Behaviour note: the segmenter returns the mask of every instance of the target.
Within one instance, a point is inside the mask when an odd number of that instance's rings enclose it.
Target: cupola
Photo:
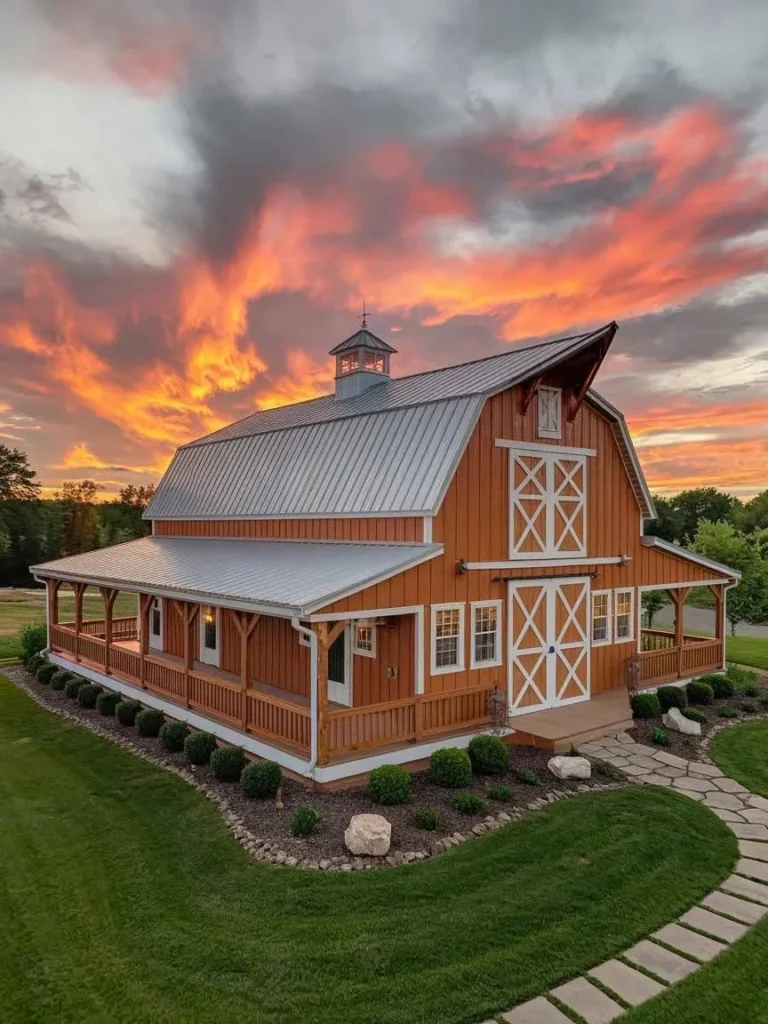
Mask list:
[[[390,358],[397,350],[368,330],[364,315],[362,327],[354,334],[333,348],[329,354],[336,357],[335,397],[339,400],[353,397],[388,378],[390,374]]]

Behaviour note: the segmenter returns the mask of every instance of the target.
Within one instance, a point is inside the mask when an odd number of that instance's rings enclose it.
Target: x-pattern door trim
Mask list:
[[[525,682],[516,699],[509,702],[516,708],[530,689],[538,698],[538,706],[545,706],[547,701],[547,693],[542,693],[535,681],[541,666],[547,656],[548,643],[536,624],[535,618],[541,606],[548,598],[547,585],[514,586],[510,590],[510,625],[515,623],[514,607],[522,613],[523,621],[515,631],[516,637],[522,637],[530,630],[539,641],[539,646],[520,648],[515,645],[509,647],[510,667],[510,679],[514,666],[523,675]],[[539,592],[530,609],[526,607],[520,595],[520,589],[535,590],[538,586]],[[524,656],[535,656],[539,654],[532,668],[524,666],[520,658]]]
[[[556,609],[558,600],[562,602],[566,615],[566,620],[561,629],[555,642],[556,657],[566,670],[567,674],[565,681],[559,686],[555,685],[555,700],[559,703],[563,701],[563,696],[573,680],[584,697],[589,697],[589,672],[588,607],[589,584],[582,581],[580,590],[572,604],[568,599],[563,584],[559,584],[554,591],[554,597]],[[572,624],[579,635],[577,639],[569,641],[563,640]],[[563,650],[570,651],[579,650],[575,662],[563,656]],[[586,658],[587,663],[586,668],[586,678],[582,679],[578,671]],[[579,620],[578,613],[583,608],[584,612],[583,623]],[[571,700],[579,698],[567,698]]]
[[[587,466],[585,456],[579,454],[569,455],[557,452],[534,455],[524,449],[510,448],[510,478],[509,535],[510,559],[529,559],[566,554],[577,556],[586,555],[586,498]],[[534,550],[522,551],[524,543],[532,537],[536,546]],[[557,470],[563,475],[562,481],[556,486],[555,479]],[[564,549],[564,545],[572,540],[575,548]],[[520,482],[516,481],[519,469],[524,476]],[[542,537],[539,526],[543,518],[544,533]],[[569,488],[576,492],[571,494],[562,493]],[[524,492],[530,484],[536,490]],[[577,529],[580,515],[582,529]],[[562,526],[558,523],[557,515],[562,522]]]

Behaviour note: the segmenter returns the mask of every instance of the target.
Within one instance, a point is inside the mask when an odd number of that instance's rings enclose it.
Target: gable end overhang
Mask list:
[[[741,578],[741,572],[731,567],[696,553],[655,536],[643,536],[640,543],[645,547],[656,548],[671,555],[711,570],[733,584],[737,583]]]

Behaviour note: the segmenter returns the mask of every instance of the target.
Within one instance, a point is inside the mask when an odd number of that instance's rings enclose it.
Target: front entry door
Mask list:
[[[589,631],[589,583],[582,578],[563,578],[544,581],[517,581],[508,583],[508,689],[511,714],[520,714],[588,699],[590,694]]]
[[[351,706],[351,669],[349,655],[348,628],[344,628],[328,650],[328,696],[330,701],[347,706]]]

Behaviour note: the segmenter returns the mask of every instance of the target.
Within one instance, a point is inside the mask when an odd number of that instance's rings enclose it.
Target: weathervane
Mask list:
[[[369,315],[366,311],[365,299],[363,299],[363,310],[362,314],[357,318],[361,320],[361,328],[367,328],[367,319]]]

